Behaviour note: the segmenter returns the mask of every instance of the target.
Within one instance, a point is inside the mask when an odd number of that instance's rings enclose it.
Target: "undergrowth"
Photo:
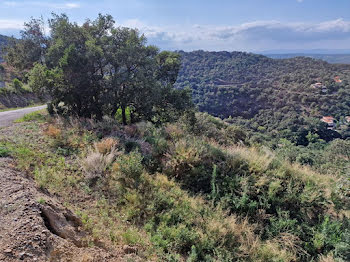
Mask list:
[[[149,123],[122,126],[107,117],[104,121],[51,119],[42,123],[36,121],[38,128],[32,128],[33,136],[41,137],[30,141],[0,137],[0,148],[6,148],[6,152],[15,158],[19,168],[26,171],[34,177],[39,186],[61,196],[82,219],[85,229],[92,234],[86,240],[91,246],[103,241],[106,246],[125,245],[134,246],[145,261],[344,261],[350,260],[349,197],[339,190],[339,177],[319,174],[306,167],[284,161],[264,147],[250,146],[247,136],[241,128],[230,126],[215,118],[202,114],[197,114],[195,122],[185,117],[178,122],[157,127]]]

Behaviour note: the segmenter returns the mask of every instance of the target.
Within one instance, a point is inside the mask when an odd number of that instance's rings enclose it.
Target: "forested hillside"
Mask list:
[[[292,58],[301,56],[308,57],[316,59],[320,59],[326,61],[330,63],[341,64],[350,64],[350,54],[318,54],[298,53],[292,53],[290,54],[266,54],[266,56],[272,58],[281,59]]]
[[[7,43],[8,39],[8,37],[3,35],[0,35],[0,63],[2,60],[2,49],[1,51],[2,46],[3,46]]]
[[[328,130],[321,125],[319,119],[323,116],[332,116],[337,120],[339,125],[343,122],[344,117],[350,115],[350,65],[333,65],[323,61],[302,57],[276,60],[260,55],[238,52],[211,52],[197,51],[188,53],[180,51],[182,58],[182,65],[176,85],[181,88],[188,86],[193,90],[193,98],[200,111],[204,111],[224,119],[231,118],[230,122],[238,122],[250,129],[283,138],[287,138],[294,142],[304,144],[309,130],[318,130],[318,135],[327,140],[341,136],[338,132]],[[346,137],[347,131],[343,130],[342,135]],[[321,83],[318,87],[315,83]]]
[[[3,35],[0,35],[0,45],[4,44],[8,41],[8,37]]]

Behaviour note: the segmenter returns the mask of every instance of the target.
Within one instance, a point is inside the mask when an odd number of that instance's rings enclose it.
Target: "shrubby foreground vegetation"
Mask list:
[[[115,28],[112,17],[100,15],[95,21],[88,21],[81,26],[70,22],[66,15],[55,16],[50,20],[51,36],[45,36],[40,19],[28,23],[22,39],[7,48],[7,62],[28,71],[26,78],[36,92],[50,95],[52,99],[48,109],[52,116],[33,113],[20,120],[21,124],[16,137],[0,137],[0,156],[14,156],[19,168],[33,177],[40,187],[56,194],[81,217],[85,229],[91,233],[85,239],[86,244],[110,247],[126,244],[133,246],[144,261],[321,261],[348,261],[350,257],[349,184],[348,175],[349,145],[345,140],[335,140],[329,144],[312,132],[306,134],[307,146],[302,149],[285,139],[274,151],[262,145],[253,133],[204,113],[196,113],[187,90],[173,88],[180,66],[178,53],[159,52],[157,48],[146,45],[145,38],[136,31],[128,28]],[[302,155],[309,150],[323,156],[325,166],[318,165],[317,157]],[[324,153],[325,147],[334,153],[330,159]]]
[[[176,261],[347,261],[349,257],[349,196],[342,186],[342,176],[320,174],[308,168],[295,164],[291,164],[265,147],[249,146],[249,138],[240,128],[229,125],[208,115],[196,113],[195,117],[186,115],[177,121],[159,126],[145,122],[125,126],[108,117],[101,121],[54,118],[48,118],[38,113],[33,113],[22,121],[36,121],[22,124],[23,133],[34,132],[30,137],[19,135],[13,138],[1,138],[0,142],[3,154],[11,155],[17,159],[18,167],[32,174],[39,186],[59,196],[82,217],[85,229],[92,233],[85,241],[90,245],[98,244],[102,240],[106,246],[128,244],[136,247],[138,254],[143,260]]]

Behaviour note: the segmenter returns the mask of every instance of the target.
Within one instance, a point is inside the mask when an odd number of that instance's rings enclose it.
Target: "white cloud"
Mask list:
[[[150,26],[136,19],[126,21],[123,25],[138,28],[148,37],[150,43],[156,44],[164,48],[175,49],[183,49],[188,50],[192,49],[229,50],[251,50],[277,48],[291,48],[308,46],[311,48],[326,48],[330,45],[338,44],[340,49],[350,45],[350,22],[343,19],[339,19],[317,23],[285,23],[278,21],[255,21],[233,26],[191,25],[186,27],[182,25],[168,27]]]
[[[80,4],[74,3],[66,3],[64,6],[67,8],[71,9],[80,8]]]
[[[196,49],[215,50],[246,50],[251,51],[271,49],[304,49],[302,48],[317,49],[342,48],[347,49],[350,45],[350,21],[339,18],[335,20],[319,22],[320,23],[286,23],[278,21],[254,21],[232,26],[192,25],[153,26],[136,19],[127,20],[119,25],[128,27],[137,28],[147,36],[149,44],[154,44],[164,49],[173,49],[192,50]],[[0,20],[0,34],[12,33],[22,28],[23,21],[13,20]]]
[[[0,30],[18,30],[23,28],[23,26],[24,22],[19,20],[14,20],[0,19]]]
[[[10,1],[6,1],[3,3],[5,6],[14,7],[43,7],[55,9],[73,9],[80,8],[80,4],[79,3],[71,2],[67,2],[57,3],[57,1],[53,3],[48,2],[44,1],[30,1],[22,2]]]
[[[11,6],[14,7],[18,5],[18,3],[13,1],[5,1],[3,4],[7,6]]]

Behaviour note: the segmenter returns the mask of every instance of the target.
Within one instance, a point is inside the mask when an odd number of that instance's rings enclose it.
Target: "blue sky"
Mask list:
[[[68,14],[72,20],[81,23],[87,18],[95,18],[98,13],[111,14],[115,19],[118,25],[138,28],[148,37],[149,43],[159,45],[162,49],[191,50],[223,50],[256,51],[280,49],[350,49],[350,0],[201,0],[114,0],[57,1],[29,0],[0,0],[0,34],[13,35],[17,36],[24,22],[30,18],[42,16],[48,18],[51,12]]]

